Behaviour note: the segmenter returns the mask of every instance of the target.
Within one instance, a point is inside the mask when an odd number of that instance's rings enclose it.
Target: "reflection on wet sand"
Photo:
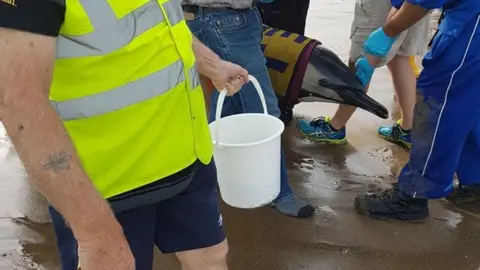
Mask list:
[[[480,265],[479,235],[480,223],[480,205],[456,207],[442,200],[431,203],[431,218],[420,224],[374,221],[357,215],[352,206],[352,200],[358,191],[385,187],[396,180],[396,176],[408,157],[407,151],[377,137],[376,132],[378,125],[391,123],[398,118],[388,72],[382,68],[374,77],[371,95],[391,110],[391,119],[383,120],[361,110],[357,112],[347,126],[349,145],[335,146],[313,144],[300,137],[296,131],[294,123],[285,131],[284,140],[292,185],[299,195],[307,199],[316,206],[316,215],[313,219],[301,220],[284,217],[268,207],[247,211],[224,206],[224,219],[231,249],[229,260],[232,270],[429,270],[477,270]],[[16,155],[5,141],[0,141],[0,269],[59,269],[58,260],[51,226],[48,222],[46,203],[26,180],[25,175]],[[307,29],[307,34],[318,39],[346,60],[349,46],[348,38],[354,0],[327,0],[312,2]],[[297,117],[312,117],[334,114],[335,104],[301,104],[295,108]],[[172,256],[158,254],[154,269],[179,270],[177,260]],[[3,130],[0,126],[0,138],[5,138]]]

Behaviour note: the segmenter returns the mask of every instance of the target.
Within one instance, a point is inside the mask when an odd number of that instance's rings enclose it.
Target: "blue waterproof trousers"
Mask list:
[[[439,28],[439,32],[432,45],[431,51],[425,56],[423,63],[424,68],[417,82],[417,86],[421,99],[416,103],[412,135],[412,146],[409,160],[399,176],[399,184],[402,191],[414,197],[429,199],[441,198],[447,195],[452,191],[454,175],[456,172],[461,183],[466,185],[480,182],[480,25],[480,14],[471,21],[456,29],[448,28],[454,24],[445,20]]]

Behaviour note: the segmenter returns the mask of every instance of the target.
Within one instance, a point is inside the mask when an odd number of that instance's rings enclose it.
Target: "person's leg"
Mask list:
[[[310,2],[310,0],[293,0],[295,7],[296,12],[295,15],[293,26],[294,27],[288,31],[296,33],[303,35],[305,34],[306,23]]]
[[[403,41],[394,58],[387,65],[391,73],[397,100],[400,106],[401,118],[397,123],[392,126],[381,126],[378,131],[379,136],[385,139],[402,145],[408,148],[411,148],[411,137],[410,130],[412,126],[414,108],[416,101],[416,78],[415,71],[412,67],[411,59],[415,56],[425,54],[427,47],[430,16],[427,14],[424,18],[415,24],[406,31]]]
[[[274,1],[271,3],[258,3],[258,6],[261,11],[261,16],[263,24],[267,25],[274,28],[281,29],[287,31],[292,31],[292,21],[294,18],[294,14],[290,13],[294,7],[294,0],[283,0],[281,1]]]
[[[473,124],[472,115],[478,114],[478,107],[471,102],[454,95],[453,91],[459,91],[453,88],[451,92],[445,90],[446,86],[436,86],[429,89],[423,88],[423,97],[418,102],[415,108],[414,124],[412,130],[412,146],[409,160],[402,170],[398,180],[398,184],[394,188],[378,194],[361,194],[355,198],[355,208],[359,213],[373,218],[384,219],[416,220],[426,218],[428,214],[428,208],[427,199],[435,199],[447,196],[453,189],[453,177],[458,165],[464,142]]]
[[[396,96],[400,106],[401,116],[401,120],[400,127],[404,130],[411,130],[413,123],[413,113],[416,101],[416,77],[414,72],[411,67],[410,62],[410,57],[403,56],[397,54],[388,65],[388,67],[392,75],[392,79]]]
[[[281,163],[281,190],[279,195],[276,200],[271,204],[280,212],[288,216],[295,217],[304,218],[312,216],[314,212],[314,208],[310,205],[300,199],[295,197],[294,193],[293,193],[289,183],[289,179],[286,167],[286,161],[285,154],[282,148]]]
[[[363,54],[363,45],[369,34],[383,25],[391,8],[391,1],[357,0],[355,4],[354,17],[351,29],[351,42],[349,62],[349,67],[355,74],[355,63]],[[301,134],[311,140],[319,142],[325,142],[331,144],[343,144],[347,142],[345,126],[357,108],[355,107],[343,104],[338,106],[337,110],[332,118],[326,117],[320,117],[316,118],[311,121],[302,119],[297,122],[297,128]],[[397,41],[392,48],[392,51],[398,49],[399,44]],[[379,65],[382,65],[392,57],[391,55]]]
[[[380,126],[378,130],[378,134],[380,137],[389,141],[397,143],[407,148],[411,148],[411,136],[410,131],[412,127],[413,113],[416,101],[416,77],[411,67],[409,57],[405,57],[397,54],[387,65],[392,75],[392,79],[397,100],[400,107],[401,117],[394,125],[388,126]]]
[[[273,90],[266,65],[266,60],[261,50],[260,44],[263,34],[260,16],[256,8],[247,10],[239,10],[223,11],[206,14],[199,14],[194,21],[188,21],[189,26],[193,33],[202,33],[204,42],[208,46],[223,59],[240,65],[244,68],[259,81],[266,101],[267,109],[269,114],[277,117],[281,116],[278,104],[278,100]],[[274,204],[277,210],[286,215],[300,217],[307,217],[313,214],[314,208],[307,203],[294,196],[288,180],[285,163],[282,161],[281,184],[282,189],[280,195]],[[264,112],[256,90],[252,83],[244,85],[241,91],[231,97],[229,103],[230,109],[226,110],[225,103],[222,114],[229,115],[236,113],[255,113]],[[212,121],[215,114],[218,93],[213,93],[210,112],[210,121]]]
[[[431,87],[423,86],[419,89],[422,97],[415,108],[414,124],[412,130],[412,147],[409,160],[399,176],[400,189],[405,193],[415,198],[434,199],[445,197],[453,190],[453,177],[458,168],[461,152],[479,114],[480,109],[476,104],[476,100],[480,95],[475,93],[479,86],[470,86],[468,80],[473,76],[463,76],[458,73],[446,77],[443,84],[436,84]],[[462,69],[466,75],[471,72]],[[428,76],[442,76],[437,73]],[[448,84],[450,77],[452,83]]]
[[[480,44],[480,15],[474,22],[465,26],[461,35],[454,38],[447,35],[453,31],[439,34],[438,39],[447,43],[434,42],[432,49],[424,59],[424,68],[418,80],[417,85],[422,98],[416,103],[412,132],[412,145],[409,161],[402,170],[396,187],[379,194],[361,194],[355,198],[355,207],[358,212],[373,218],[381,218],[411,220],[424,218],[428,216],[428,199],[435,199],[447,196],[453,189],[453,177],[459,168],[459,162],[468,136],[472,131],[480,115],[480,110],[478,106],[480,82],[478,78],[480,71],[480,56],[479,52]],[[472,168],[461,171],[465,181],[473,177],[468,174]],[[477,157],[471,164],[478,164]]]
[[[153,261],[153,249],[154,229],[156,217],[155,206],[151,205],[130,210],[116,215],[117,220],[121,225],[135,259],[136,269],[152,269]],[[77,242],[70,228],[66,225],[62,216],[55,209],[49,208],[51,214],[58,246],[60,253],[60,257],[62,264],[62,270],[76,270],[79,265],[78,254],[78,247]]]
[[[228,246],[227,240],[224,241],[216,245],[207,248],[203,248],[187,251],[182,252],[178,252],[176,255],[180,262],[182,266],[182,270],[228,270],[227,262]]]
[[[305,34],[305,29],[308,10],[309,8],[310,0],[282,0],[280,1],[275,1],[271,3],[259,3],[258,6],[262,12],[262,19],[263,23],[271,27],[281,29],[286,31],[303,35]]]
[[[459,179],[459,183],[466,186],[480,183],[480,170],[477,168],[480,164],[480,115],[478,115],[473,127],[466,140],[460,156],[460,160],[457,171],[457,175]]]
[[[184,270],[226,270],[227,266],[226,259],[228,251],[228,246],[223,228],[223,219],[220,211],[220,207],[215,164],[213,159],[209,165],[200,164],[189,186],[179,194],[167,200],[157,203],[156,216],[155,243],[163,253],[175,253],[180,261]]]
[[[356,72],[355,65],[356,61],[363,56],[363,45],[365,41],[371,33],[381,27],[385,21],[392,7],[390,1],[357,0],[355,4],[354,14],[354,18],[352,23],[350,40],[351,40],[349,63],[349,67],[354,73]],[[338,108],[336,112],[330,121],[330,126],[335,130],[339,130],[344,128],[356,109],[356,107],[341,104]],[[382,61],[381,65],[385,65],[385,61]],[[391,48],[396,49],[396,44]],[[368,90],[368,86],[365,89],[366,92]]]
[[[480,116],[475,123],[473,128],[466,140],[460,156],[459,164],[457,170],[457,175],[459,180],[459,184],[447,198],[450,201],[458,204],[475,202],[480,200],[480,170],[477,168],[480,163]]]
[[[156,205],[149,205],[116,214],[117,221],[121,224],[124,233],[135,259],[135,269],[152,269],[153,265],[154,244],[155,228],[157,216],[156,215]]]

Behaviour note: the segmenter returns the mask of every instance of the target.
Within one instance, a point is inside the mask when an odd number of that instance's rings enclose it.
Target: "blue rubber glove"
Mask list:
[[[364,47],[365,52],[372,55],[383,58],[387,55],[396,39],[396,37],[392,37],[394,38],[388,36],[384,33],[383,28],[379,28],[370,34],[368,38],[365,42],[363,47]]]
[[[356,71],[356,75],[363,87],[366,87],[372,78],[373,74],[375,68],[370,65],[370,64],[364,56],[357,61],[355,65]]]

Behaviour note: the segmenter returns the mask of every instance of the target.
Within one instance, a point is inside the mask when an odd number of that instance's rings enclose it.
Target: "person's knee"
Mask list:
[[[216,245],[210,247],[188,251],[180,252],[176,254],[177,257],[181,263],[183,270],[227,270],[227,256],[229,248],[227,240],[224,241]]]
[[[403,55],[396,54],[389,62],[388,60],[387,66],[389,69],[394,68],[400,66],[405,66],[409,67],[410,65],[410,57],[406,56],[401,56]]]

